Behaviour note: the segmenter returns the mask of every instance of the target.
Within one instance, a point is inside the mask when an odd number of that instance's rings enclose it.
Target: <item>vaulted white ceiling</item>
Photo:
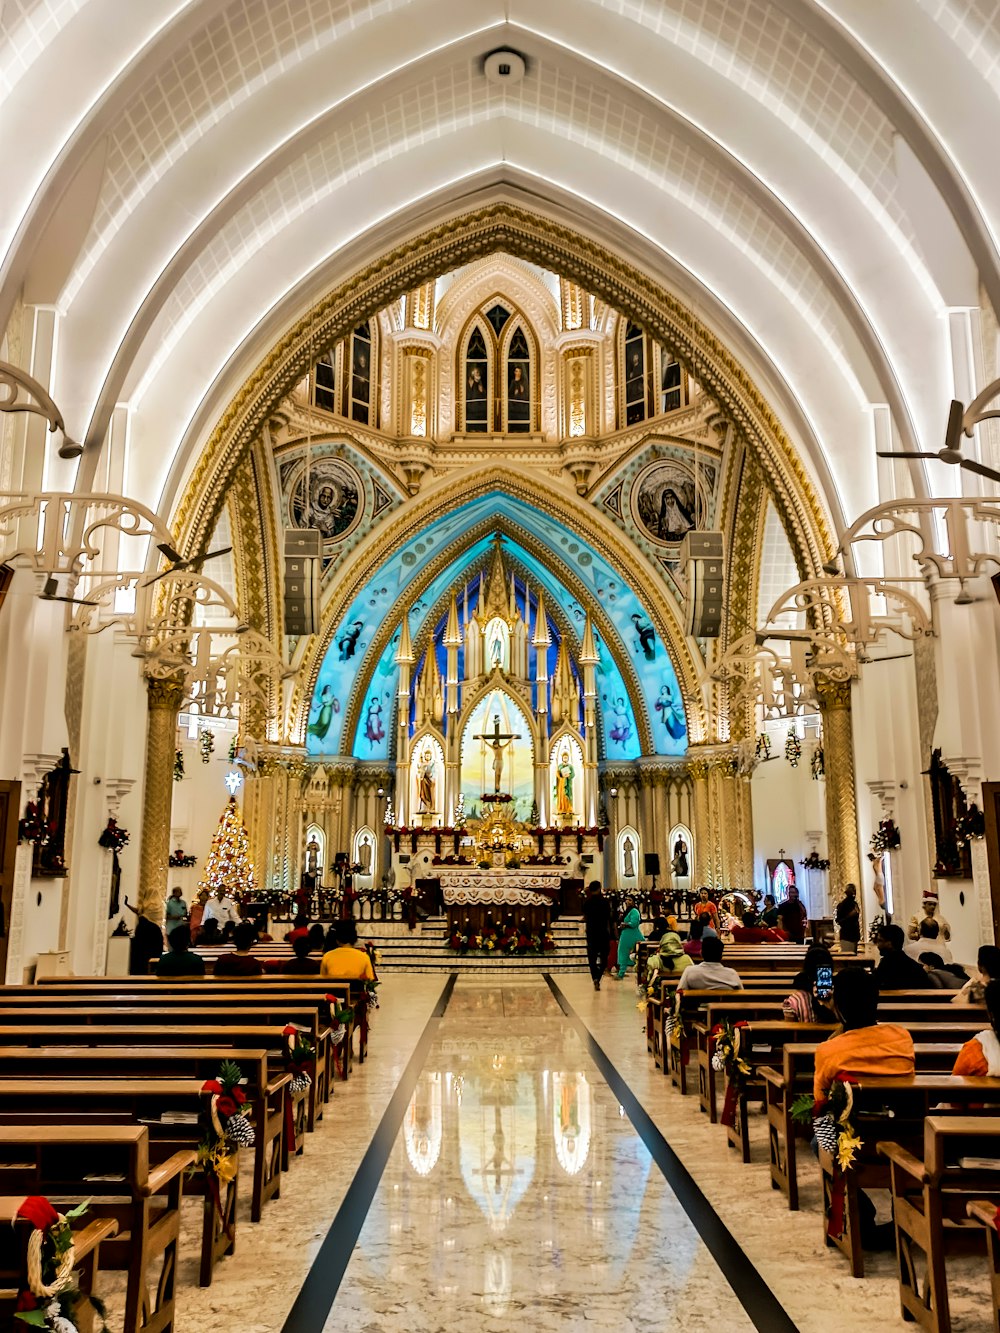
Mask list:
[[[18,299],[58,310],[58,353],[53,388],[72,435],[88,439],[80,479],[94,474],[115,405],[128,405],[131,492],[169,508],[173,489],[229,398],[275,338],[325,290],[402,236],[489,199],[514,199],[612,244],[682,298],[727,342],[765,391],[842,519],[875,498],[875,423],[890,422],[903,445],[940,447],[948,397],[964,391],[959,314],[980,306],[980,285],[1000,308],[1000,181],[994,168],[1000,127],[1000,8],[983,0],[417,0],[5,0],[0,3],[0,128],[5,176],[0,198],[0,330]],[[515,88],[492,86],[482,73],[482,56],[503,45],[524,53],[529,72]]]

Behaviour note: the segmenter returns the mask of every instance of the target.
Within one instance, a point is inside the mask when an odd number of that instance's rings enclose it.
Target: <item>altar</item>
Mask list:
[[[441,866],[435,867],[450,931],[469,921],[477,931],[490,916],[498,923],[511,914],[519,921],[523,918],[534,930],[550,925],[553,908],[558,912],[563,872],[558,868],[535,867],[482,869],[470,866]]]

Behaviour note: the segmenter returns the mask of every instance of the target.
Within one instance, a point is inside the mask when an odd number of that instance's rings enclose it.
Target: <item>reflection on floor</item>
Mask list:
[[[519,1329],[606,1330],[625,1333],[712,1328],[713,1333],[736,1333],[752,1325],[725,1278],[701,1242],[541,978],[516,982],[500,977],[459,980],[444,1017],[430,1028],[433,1039],[340,1288],[326,1327],[360,1333]],[[871,1256],[865,1281],[851,1279],[841,1255],[824,1248],[815,1180],[804,1164],[799,1177],[804,1210],[791,1215],[769,1185],[764,1124],[757,1115],[752,1125],[753,1162],[745,1167],[726,1147],[724,1134],[699,1113],[696,1098],[679,1098],[646,1053],[634,984],[608,982],[595,994],[588,976],[559,976],[558,986],[802,1333],[903,1331],[891,1255]],[[176,1333],[232,1326],[244,1333],[280,1333],[443,990],[438,976],[395,974],[384,981],[372,1034],[371,1059],[337,1088],[325,1116],[258,1226],[250,1224],[248,1191],[242,1198],[237,1252],[220,1264],[210,1290],[196,1287],[201,1201],[186,1203]],[[990,1326],[985,1258],[949,1273],[954,1333],[986,1333]],[[287,1333],[320,1333],[317,1328],[288,1328]],[[121,1328],[113,1300],[111,1328]]]
[[[697,1329],[711,1325],[736,1330],[752,1326],[700,1239],[541,978],[517,983],[459,980],[424,1067],[389,1162],[326,1327],[330,1328],[459,1330],[482,1324],[495,1329],[515,1328],[528,1316],[536,1328]],[[706,1282],[713,1293],[709,1307],[703,1301]]]

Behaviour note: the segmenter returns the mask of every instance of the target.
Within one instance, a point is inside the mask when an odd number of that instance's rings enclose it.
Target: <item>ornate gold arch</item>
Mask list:
[[[691,311],[622,256],[571,229],[511,203],[491,205],[460,216],[401,243],[327,294],[285,334],[239,390],[213,431],[191,475],[174,518],[183,549],[201,549],[207,540],[234,472],[280,400],[307,373],[312,347],[335,344],[362,320],[419,285],[498,249],[559,273],[592,292],[668,344],[691,375],[701,383],[746,440],[764,472],[797,558],[809,573],[817,572],[834,547],[821,503],[788,436],[742,365]]]
[[[441,570],[461,557],[461,553],[496,531],[512,540],[529,552],[579,602],[591,605],[593,622],[621,675],[633,709],[643,753],[654,753],[651,722],[639,680],[623,647],[619,633],[599,605],[595,605],[587,587],[558,554],[542,544],[533,535],[506,515],[483,519],[454,538],[427,566],[419,578],[412,582],[382,622],[362,660],[345,711],[342,740],[353,742],[376,668],[408,605],[412,604]],[[447,588],[423,616],[419,631],[411,631],[414,656],[418,662],[427,648],[435,626],[447,611],[454,588]],[[337,629],[336,623],[324,622],[323,647],[312,660],[312,675],[308,690],[297,698],[301,710],[295,718],[295,735],[302,734],[320,668]],[[579,636],[561,606],[547,604],[546,613],[555,621],[561,635],[572,641]],[[517,554],[505,550],[505,563],[524,578],[531,578]],[[393,711],[394,726],[398,715]]]
[[[492,463],[474,473],[453,475],[396,511],[362,541],[341,568],[324,608],[322,632],[309,640],[298,664],[298,676],[286,723],[288,742],[297,744],[304,735],[308,707],[325,653],[338,624],[367,581],[411,536],[455,509],[491,491],[500,491],[568,526],[631,582],[673,664],[687,712],[689,733],[708,734],[699,683],[700,672],[678,619],[678,608],[655,568],[617,528],[588,505],[537,476],[527,478]],[[430,563],[422,576],[399,597],[368,648],[346,708],[342,736],[352,738],[360,708],[360,681],[369,677],[406,609],[425,584],[469,542],[463,533]],[[553,551],[542,551],[533,537],[503,515],[479,523],[475,529],[508,531],[550,569],[585,605],[592,601],[588,588]],[[596,606],[594,619],[626,682],[632,682],[637,722],[645,751],[652,750],[652,723],[631,664],[617,649],[619,633]]]

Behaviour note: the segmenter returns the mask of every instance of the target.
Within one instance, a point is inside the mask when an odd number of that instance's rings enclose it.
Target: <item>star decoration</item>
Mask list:
[[[231,795],[235,795],[242,782],[242,777],[238,770],[230,770],[227,774],[224,780],[225,784]]]

